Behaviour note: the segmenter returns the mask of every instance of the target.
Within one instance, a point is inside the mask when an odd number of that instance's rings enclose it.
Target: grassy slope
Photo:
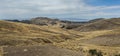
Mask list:
[[[104,55],[108,56],[113,55],[113,56],[117,54],[120,54],[119,51],[120,53],[120,44],[113,45],[111,44],[113,42],[116,41],[115,43],[118,42],[120,43],[119,39],[120,40],[120,29],[119,31],[120,28],[116,28],[118,29],[108,30],[95,31],[87,32],[81,32],[81,35],[82,33],[84,37],[82,38],[78,38],[75,40],[68,41],[60,43],[57,43],[56,45],[63,48],[67,48],[72,50],[76,50],[77,51],[82,50],[87,53],[89,51],[87,50],[95,49],[103,52]],[[108,38],[104,39],[100,41],[98,40],[102,39],[102,38],[102,37],[97,40],[93,38],[96,38],[100,36],[104,36],[103,39],[104,37],[108,37]],[[110,42],[109,45],[106,44],[108,43],[105,43],[103,42],[109,39],[109,37],[112,39],[112,41],[110,41],[111,43]],[[105,45],[100,45],[100,43],[104,44]],[[114,39],[117,37],[118,39]],[[93,44],[96,43],[98,44]]]
[[[65,41],[69,39],[72,39],[73,37],[76,38],[82,36],[79,34],[75,34],[73,33],[78,33],[78,32],[70,30],[70,31],[65,30],[55,27],[44,26],[40,26],[29,24],[18,23],[14,22],[0,21],[0,44],[1,46],[8,45],[13,46],[26,45],[30,45],[42,43],[42,44],[47,43],[61,42]]]
[[[4,21],[0,21],[0,45],[3,46],[5,45],[10,46],[16,46],[33,45],[44,44],[49,43],[59,47],[65,48],[73,50],[78,50],[76,51],[81,50],[85,52],[85,53],[89,52],[87,51],[91,49],[96,49],[101,51],[105,54],[109,56],[113,54],[114,56],[114,54],[118,54],[120,49],[120,45],[119,44],[115,46],[113,46],[97,45],[91,42],[92,43],[86,43],[87,41],[89,42],[89,40],[96,38],[100,36],[104,36],[108,37],[110,34],[110,36],[113,35],[120,35],[120,28],[118,27],[114,29],[110,30],[100,30],[96,31],[84,32],[79,32],[72,30],[68,30],[70,31],[63,29],[61,29],[57,27],[45,26],[40,26],[28,24],[18,23]],[[116,38],[115,40],[117,41]],[[107,40],[106,38],[105,40]],[[117,23],[118,25],[118,22]],[[114,39],[114,36],[113,37]]]
[[[116,19],[106,19],[93,22],[86,24],[75,29],[76,30],[81,31],[85,31],[83,32],[87,31],[86,32],[92,31],[103,30],[111,30],[119,27],[120,25],[120,19],[118,18]]]
[[[65,30],[60,28],[48,26],[39,26],[30,24],[26,24],[14,22],[2,21],[0,21],[0,47],[5,46],[22,46],[35,45],[39,45],[43,44],[41,45],[47,44],[51,44],[63,42],[67,40],[77,38],[77,37],[81,37],[81,36],[78,32],[70,30],[70,31]],[[0,49],[0,55],[2,52],[1,50],[3,49]],[[75,34],[76,33],[78,34]]]

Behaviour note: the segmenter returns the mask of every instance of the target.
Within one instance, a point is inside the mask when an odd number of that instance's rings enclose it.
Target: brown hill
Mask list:
[[[76,37],[81,37],[81,35],[79,33],[75,34],[73,33],[77,31],[67,30],[65,30],[58,27],[42,26],[35,25],[29,24],[19,23],[15,22],[1,21],[0,22],[0,46],[4,46],[5,45],[10,46],[25,45],[41,44],[42,42],[42,44],[47,43],[61,42],[71,39],[78,38]]]
[[[59,19],[48,18],[48,17],[36,17],[36,18],[33,18],[29,20],[22,20],[22,21],[19,21],[19,20],[6,20],[6,21],[11,21],[11,22],[21,22],[21,23],[27,23],[27,24],[35,24],[35,25],[39,25],[39,26],[55,26],[60,28],[64,28],[64,29],[74,29],[74,28],[80,27],[81,25],[88,23],[88,22],[75,22],[75,21],[59,20]],[[93,21],[92,20],[90,22],[96,21],[96,20],[93,20]],[[98,20],[98,19],[97,19]]]
[[[31,48],[31,44],[32,45],[40,45],[51,44],[58,47],[63,48],[65,48],[77,51],[83,51],[86,56],[95,56],[103,54],[101,55],[106,56],[115,56],[120,54],[119,52],[120,52],[120,20],[119,18],[110,19],[96,20],[86,24],[83,24],[82,27],[76,29],[80,31],[69,30],[63,29],[59,27],[47,26],[43,26],[31,24],[18,23],[16,22],[0,21],[0,46],[13,46],[16,48],[18,48],[18,52],[19,50],[23,50],[21,46],[28,46],[28,48]],[[33,50],[37,47],[32,47],[33,48],[29,50]],[[19,46],[21,48],[16,47],[15,46]],[[11,51],[11,48],[9,48],[6,50],[10,49]],[[84,32],[81,31],[85,30],[84,31]],[[91,54],[95,53],[94,54],[94,55]],[[1,50],[0,52],[1,54]],[[6,51],[5,53],[7,53]],[[10,52],[9,54],[11,54]],[[85,32],[86,31],[88,32]],[[49,49],[49,46],[48,47]],[[46,49],[45,50],[46,52]]]
[[[109,30],[114,29],[120,27],[120,18],[113,18],[109,19],[105,19],[99,20],[86,24],[84,24],[84,25],[77,28],[76,29],[76,30],[83,31],[89,31],[102,30]]]
[[[1,54],[4,54],[4,56],[17,56],[15,55],[19,56],[17,55],[22,56],[20,55],[24,56],[23,55],[27,56],[26,55],[30,56],[30,53],[33,56],[37,54],[41,56],[41,55],[44,56],[49,56],[47,55],[51,56],[49,55],[54,56],[67,56],[65,55],[72,56],[70,55],[75,56],[80,56],[80,54],[75,52],[64,49],[53,47],[51,47],[48,45],[49,46],[39,47],[30,47],[30,46],[37,45],[37,46],[39,45],[52,44],[52,45],[58,43],[73,39],[80,37],[81,37],[83,36],[79,34],[79,32],[71,30],[65,30],[58,27],[44,26],[35,25],[31,24],[27,24],[14,22],[4,21],[0,21],[0,55],[1,56]],[[24,49],[23,45],[24,46],[29,46],[27,47],[24,48],[32,51],[26,52],[22,52],[20,51]],[[8,46],[8,48],[4,48],[4,51],[1,47],[3,47],[4,46]],[[18,53],[13,53],[16,51]],[[37,53],[37,52],[41,52],[42,53]],[[10,47],[12,46],[13,48]],[[42,50],[37,50],[40,49]],[[7,52],[2,52],[5,51]],[[10,53],[7,53],[8,52]]]
[[[91,31],[87,32],[89,31],[85,32],[81,32],[78,34],[83,34],[84,37],[75,39],[76,40],[72,40],[63,42],[57,44],[57,46],[70,49],[73,50],[78,50],[76,51],[83,50],[81,51],[85,52],[86,56],[95,56],[93,55],[100,56],[98,55],[103,56],[112,56],[110,55],[115,56],[117,56],[115,55],[119,56],[120,52],[119,54],[120,50],[120,28],[116,28],[118,29],[107,30],[103,30]],[[94,53],[96,54],[90,55],[88,54],[92,52],[93,53]]]
[[[85,40],[81,40],[81,42],[89,44],[92,44],[102,46],[120,46],[120,31],[119,33],[120,30],[115,31],[117,30],[113,30],[103,35],[100,35],[90,39]],[[119,27],[119,29],[120,29],[120,28]]]
[[[33,18],[29,21],[33,24],[42,25],[55,25],[61,22],[60,21],[60,20],[57,19],[53,19],[45,17],[35,17],[37,18]]]

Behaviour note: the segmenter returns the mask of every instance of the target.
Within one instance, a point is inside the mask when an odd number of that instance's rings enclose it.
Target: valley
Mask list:
[[[119,56],[120,54],[120,20],[119,18],[103,19],[97,20],[93,20],[86,22],[76,22],[78,23],[67,21],[63,21],[55,19],[52,19],[39,17],[34,19],[22,22],[5,21],[3,20],[0,21],[0,44],[1,50],[0,52],[1,56],[16,56],[17,53],[20,53],[19,56],[23,53],[28,56],[30,53],[34,52],[39,56],[42,54],[38,54],[37,52],[42,52],[46,54],[45,56],[48,54],[52,56],[58,56],[62,55],[63,56],[67,55],[70,56],[72,53],[75,54],[71,56]],[[28,48],[28,50],[32,50],[29,52],[24,52],[18,50],[26,49]],[[40,47],[45,48],[40,51],[38,51],[34,48],[40,49],[42,48]],[[48,51],[46,49],[47,47],[50,51]],[[64,54],[65,51],[65,53],[67,52],[69,54]],[[27,54],[25,54],[25,53],[29,53]],[[33,55],[31,56],[35,56],[35,55]],[[30,23],[27,23],[28,22]],[[53,49],[55,50],[52,50]],[[55,51],[57,52],[54,52]],[[50,52],[52,53],[49,53]],[[9,54],[11,55],[8,55]]]

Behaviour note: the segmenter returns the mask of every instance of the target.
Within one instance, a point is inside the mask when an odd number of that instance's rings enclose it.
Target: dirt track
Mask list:
[[[83,56],[82,53],[78,52],[80,53],[69,50],[65,49],[57,48],[53,46],[30,46],[28,47],[4,47],[3,50],[3,54],[4,52],[3,56]]]

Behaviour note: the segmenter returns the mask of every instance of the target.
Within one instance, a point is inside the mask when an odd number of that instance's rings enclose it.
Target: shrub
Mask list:
[[[98,52],[97,50],[93,49],[91,50],[89,50],[90,55],[93,56],[103,56],[102,53],[103,52]]]
[[[120,56],[120,54],[116,54],[118,55],[114,55],[116,56]]]

